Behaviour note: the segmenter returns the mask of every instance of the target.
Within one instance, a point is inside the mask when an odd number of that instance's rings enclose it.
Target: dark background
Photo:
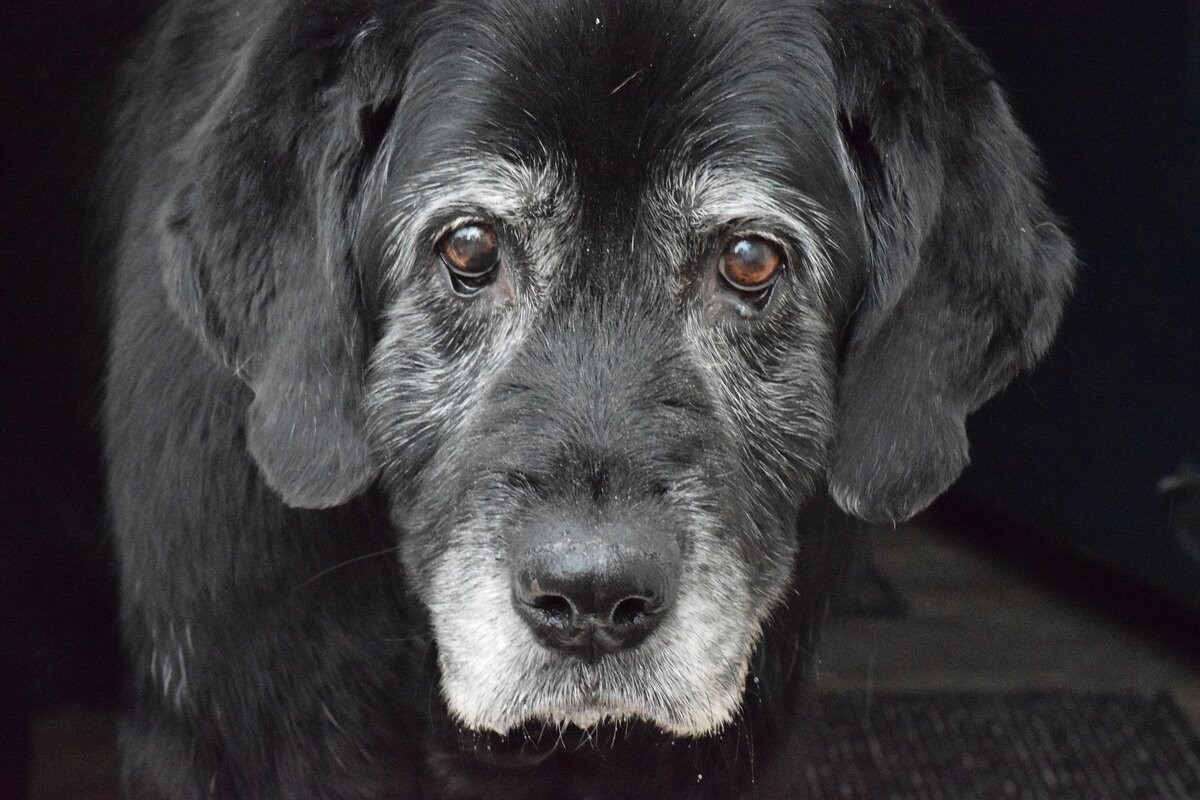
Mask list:
[[[1200,308],[1200,2],[970,2],[960,0],[946,4],[974,42],[988,53],[1010,94],[1017,115],[1044,155],[1051,205],[1065,218],[1082,260],[1077,292],[1052,355],[1028,381],[1016,383],[969,422],[974,465],[959,483],[959,491],[991,504],[1015,520],[1200,609]],[[1166,496],[1156,489],[1162,478],[1192,472],[1193,486]]]
[[[974,463],[944,505],[974,516],[995,544],[1070,570],[1081,589],[1170,612],[1185,625],[1200,622],[1188,609],[1200,609],[1200,481],[1165,495],[1156,488],[1165,477],[1200,469],[1200,3],[1183,0],[1027,0],[952,0],[944,6],[992,60],[1020,119],[1044,154],[1051,203],[1065,219],[1083,259],[1079,287],[1054,350],[1039,371],[1017,382],[970,421]],[[23,759],[21,734],[29,709],[59,697],[106,702],[118,681],[114,591],[105,551],[96,419],[103,348],[103,277],[92,212],[105,188],[96,181],[114,70],[142,16],[141,2],[102,0],[4,2],[0,15],[0,319],[4,332],[0,372],[0,774]]]

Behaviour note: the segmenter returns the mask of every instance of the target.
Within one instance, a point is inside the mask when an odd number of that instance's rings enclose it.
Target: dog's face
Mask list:
[[[582,726],[636,718],[679,736],[713,732],[737,712],[751,654],[764,623],[791,589],[802,507],[826,487],[846,511],[871,519],[907,518],[943,489],[965,464],[964,416],[1045,349],[1069,281],[1070,252],[1033,186],[1036,163],[975,54],[928,9],[836,3],[562,3],[435,4],[392,26],[374,17],[303,21],[346,47],[335,87],[273,101],[321,111],[326,128],[291,117],[302,165],[259,166],[255,129],[215,116],[203,133],[244,160],[236,187],[202,176],[163,215],[182,270],[167,275],[174,302],[255,388],[247,441],[267,480],[293,506],[343,503],[378,476],[388,493],[406,575],[433,622],[446,704],[466,727],[503,733],[529,721]],[[249,251],[267,254],[244,269],[270,294],[268,322],[223,318],[215,331],[209,306],[222,281],[199,282],[185,269],[230,235],[265,236],[234,213],[258,181],[274,190],[255,207],[279,219],[259,249],[243,244],[230,269]],[[243,90],[269,105],[265,89]],[[261,58],[282,71],[285,57]]]
[[[837,342],[860,256],[849,178],[836,135],[832,86],[800,73],[791,59],[762,59],[754,48],[785,56],[806,48],[770,20],[737,14],[720,25],[727,37],[680,41],[675,35],[694,12],[607,11],[598,19],[562,8],[526,19],[482,12],[445,26],[414,55],[418,75],[396,113],[410,120],[379,215],[387,308],[366,391],[373,440],[391,491],[408,574],[433,617],[446,699],[466,725],[502,732],[531,719],[588,726],[604,718],[638,717],[681,735],[712,730],[735,712],[758,627],[787,587],[797,541],[796,516],[819,474],[832,428]],[[577,623],[575,648],[552,642],[523,609],[519,572],[533,568],[540,586],[570,568],[585,585],[553,593],[575,607],[615,579],[608,559],[643,560],[658,573],[624,590],[652,605],[634,648],[614,641],[603,656],[606,624],[627,639],[608,607],[596,610],[598,621]],[[572,609],[542,623],[570,629]],[[566,552],[545,555],[545,550],[572,541]],[[814,91],[829,95],[817,111]]]

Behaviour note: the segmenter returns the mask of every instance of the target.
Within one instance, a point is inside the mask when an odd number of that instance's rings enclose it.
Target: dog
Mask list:
[[[968,463],[965,417],[1046,352],[1073,282],[1073,249],[1039,190],[1039,163],[982,56],[925,0],[397,0],[173,0],[160,10],[127,70],[105,184],[115,267],[104,421],[109,505],[119,566],[131,702],[120,732],[126,798],[716,798],[788,796],[787,732],[803,724],[802,691],[852,519],[896,523],[923,509]]]

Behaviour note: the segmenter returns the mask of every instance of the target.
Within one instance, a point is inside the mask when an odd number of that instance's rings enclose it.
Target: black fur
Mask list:
[[[123,620],[133,699],[121,736],[128,798],[777,797],[792,765],[771,759],[796,721],[803,680],[843,547],[843,511],[870,520],[903,520],[920,510],[956,478],[968,459],[963,419],[1048,347],[1073,275],[1072,251],[1037,190],[1038,163],[981,58],[928,2],[833,0],[778,2],[438,2],[179,0],[162,9],[130,69],[109,180],[116,255],[106,413],[109,500],[121,565]],[[459,546],[458,531],[485,508],[501,537],[534,515],[575,505],[654,520],[692,546],[681,495],[686,477],[721,530],[749,598],[769,612],[736,720],[707,736],[674,740],[646,722],[547,732],[534,723],[507,735],[460,730],[443,700],[429,606],[438,566]],[[462,303],[421,244],[412,263],[393,264],[396,214],[417,213],[444,186],[413,184],[414,176],[465,155],[554,164],[569,176],[577,196],[560,273],[543,279],[513,263],[509,296]],[[819,232],[818,254],[789,239],[790,265],[762,313],[731,314],[705,269],[714,231],[681,233],[639,214],[669,159],[693,169],[717,165],[789,188],[776,199]],[[458,380],[518,313],[532,314],[532,331],[497,376]],[[706,372],[689,352],[686,319],[701,319],[718,364]],[[465,428],[445,410],[475,385],[485,385]],[[529,237],[513,229],[510,252],[535,253]],[[555,216],[552,208],[530,212],[531,231]]]

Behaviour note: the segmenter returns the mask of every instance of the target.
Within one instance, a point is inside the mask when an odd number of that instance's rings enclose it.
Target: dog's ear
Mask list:
[[[367,343],[364,297],[353,245],[372,166],[395,104],[378,95],[387,82],[368,51],[375,29],[368,23],[360,30],[314,14],[292,20],[286,10],[233,61],[211,104],[173,152],[174,167],[156,225],[169,301],[188,327],[253,390],[245,428],[246,444],[266,482],[291,506],[313,508],[343,504],[366,488],[376,472],[360,427],[360,398]]]
[[[852,320],[839,391],[838,431],[829,466],[830,491],[843,510],[870,521],[900,521],[921,510],[956,479],[969,460],[965,418],[1021,370],[1030,368],[1050,344],[1074,278],[1073,250],[1043,200],[1038,185],[1040,165],[1028,140],[1018,128],[983,58],[926,1],[836,3],[829,24],[844,142],[867,237],[866,291]]]

